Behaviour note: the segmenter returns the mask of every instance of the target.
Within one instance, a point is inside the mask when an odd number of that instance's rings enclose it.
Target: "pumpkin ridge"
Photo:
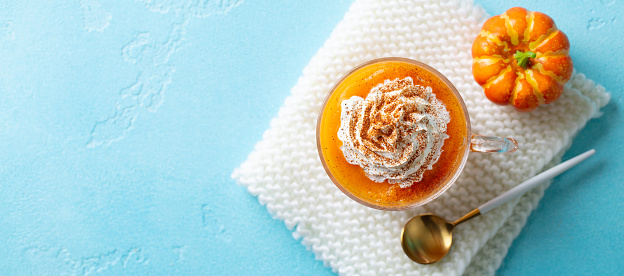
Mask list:
[[[563,84],[565,82],[562,77],[557,75],[553,72],[551,71],[547,71],[543,68],[543,64],[541,63],[536,63],[534,66],[534,68],[536,68],[540,74],[549,76],[555,80],[559,83]]]
[[[511,44],[514,45],[518,45],[519,43],[519,36],[516,30],[514,29],[508,14],[506,12],[501,15],[501,18],[505,20],[505,24],[507,32],[508,36],[509,34]]]
[[[525,71],[525,77],[527,81],[533,88],[533,93],[536,97],[537,98],[540,105],[545,103],[545,99],[543,94],[539,89],[537,82],[533,77],[533,71],[534,70],[530,69]]]
[[[510,61],[504,58],[499,55],[495,55],[491,56],[487,56],[480,58],[473,58],[473,70],[478,70],[475,72],[480,72],[475,75],[480,77],[474,79],[480,84],[485,84],[493,78],[497,77],[501,72],[503,70],[509,65]]]
[[[530,39],[530,34],[534,27],[534,13],[535,12],[531,11],[527,13],[526,19],[527,23],[527,27],[524,32],[524,35],[523,42],[527,43]]]
[[[475,58],[473,58],[473,62],[478,63],[476,62],[481,62],[487,60],[488,60],[492,62],[487,64],[488,65],[490,65],[498,61],[502,61],[506,63],[510,63],[510,60],[507,58],[503,58],[502,56],[498,55],[490,55],[492,56],[487,56]]]
[[[512,66],[510,65],[508,65],[505,69],[501,70],[498,74],[489,78],[483,86],[483,88],[489,88],[490,85],[499,79],[503,79],[506,73],[512,71]]]
[[[542,53],[536,53],[536,59],[543,57],[545,58],[554,57],[562,57],[569,56],[569,49],[560,49],[562,50],[554,51],[549,51]]]
[[[488,31],[482,30],[481,31],[478,36],[482,36],[486,38],[488,42],[490,42],[494,43],[498,46],[504,46],[503,52],[504,51],[509,51],[510,49],[507,42],[502,40],[497,36]]]
[[[561,32],[555,27],[557,26],[554,26],[548,30],[547,33],[539,37],[536,41],[529,43],[529,50],[534,51],[544,43],[546,42],[553,37],[559,32]]]
[[[517,76],[514,82],[514,88],[513,88],[511,97],[509,99],[509,103],[512,104],[517,98],[517,96],[519,92],[519,83],[524,77],[524,75],[520,74],[517,73]]]

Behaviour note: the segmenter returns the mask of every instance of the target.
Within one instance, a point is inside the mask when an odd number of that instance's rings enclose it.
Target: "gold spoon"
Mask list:
[[[513,199],[522,195],[536,186],[549,179],[551,179],[576,165],[596,152],[592,149],[552,168],[520,184],[477,208],[454,222],[450,222],[440,217],[433,214],[425,214],[417,216],[408,221],[404,227],[401,234],[401,244],[406,255],[412,260],[421,264],[429,264],[434,263],[442,259],[448,252],[452,243],[452,231],[457,225],[477,216],[485,213]]]

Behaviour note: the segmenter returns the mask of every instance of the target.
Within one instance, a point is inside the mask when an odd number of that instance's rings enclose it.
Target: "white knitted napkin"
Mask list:
[[[232,175],[240,185],[246,186],[275,217],[283,220],[296,239],[302,238],[302,243],[327,265],[342,275],[458,275],[464,273],[478,275],[494,274],[512,242],[543,195],[544,185],[514,201],[466,223],[455,230],[452,251],[441,261],[432,265],[419,265],[409,260],[404,254],[399,242],[401,228],[412,216],[426,212],[435,213],[450,220],[456,219],[483,203],[544,169],[558,162],[574,136],[610,99],[602,86],[596,86],[582,74],[574,73],[560,99],[553,104],[541,106],[531,113],[519,113],[509,106],[503,107],[495,105],[485,98],[481,88],[474,81],[471,72],[471,45],[486,17],[485,12],[470,2],[456,1],[408,1],[356,0],[324,45],[312,59],[271,125],[248,158]],[[380,211],[363,206],[346,197],[332,182],[324,171],[317,153],[315,137],[316,121],[322,100],[333,84],[349,69],[367,60],[388,56],[407,57],[425,62],[446,75],[462,94],[471,117],[472,127],[475,133],[517,138],[519,150],[512,154],[493,154],[471,153],[464,170],[456,183],[439,198],[424,206],[406,211]]]

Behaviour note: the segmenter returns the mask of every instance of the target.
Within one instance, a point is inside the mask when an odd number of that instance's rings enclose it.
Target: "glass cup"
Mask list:
[[[316,134],[318,152],[324,168],[330,178],[341,191],[357,202],[369,207],[382,210],[401,210],[423,205],[438,197],[453,184],[463,169],[470,151],[483,152],[513,152],[518,148],[515,139],[477,135],[471,132],[469,116],[461,95],[449,80],[435,69],[421,62],[405,58],[389,57],[372,60],[357,66],[347,73],[334,85],[325,98],[318,118]],[[347,163],[340,149],[342,143],[337,136],[337,131],[340,125],[341,102],[355,95],[365,98],[371,88],[387,79],[404,78],[410,76],[415,84],[432,87],[435,96],[444,102],[451,117],[451,121],[447,126],[447,133],[450,137],[445,140],[439,160],[434,164],[432,169],[425,171],[422,180],[407,188],[400,188],[398,184],[378,183],[368,179],[361,167]]]

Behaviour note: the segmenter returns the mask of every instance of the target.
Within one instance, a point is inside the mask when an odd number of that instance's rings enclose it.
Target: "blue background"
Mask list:
[[[262,135],[305,66],[349,8],[351,1],[224,1],[230,8],[195,8],[193,15],[164,0],[151,4],[129,1],[78,0],[69,2],[12,0],[0,2],[0,245],[0,274],[26,275],[95,274],[195,274],[330,275],[334,274],[294,239],[281,221],[272,219],[264,207],[229,177],[233,169],[244,161]],[[563,0],[549,2],[522,0],[513,4],[549,14],[570,39],[575,68],[611,91],[613,100],[603,109],[604,116],[591,121],[578,135],[564,159],[595,147],[598,153],[582,165],[556,179],[514,243],[497,274],[503,275],[568,274],[623,274],[624,193],[622,172],[624,148],[619,140],[624,136],[621,111],[624,73],[623,0],[587,1],[571,4]],[[501,1],[476,0],[490,14],[500,14],[512,6]]]

